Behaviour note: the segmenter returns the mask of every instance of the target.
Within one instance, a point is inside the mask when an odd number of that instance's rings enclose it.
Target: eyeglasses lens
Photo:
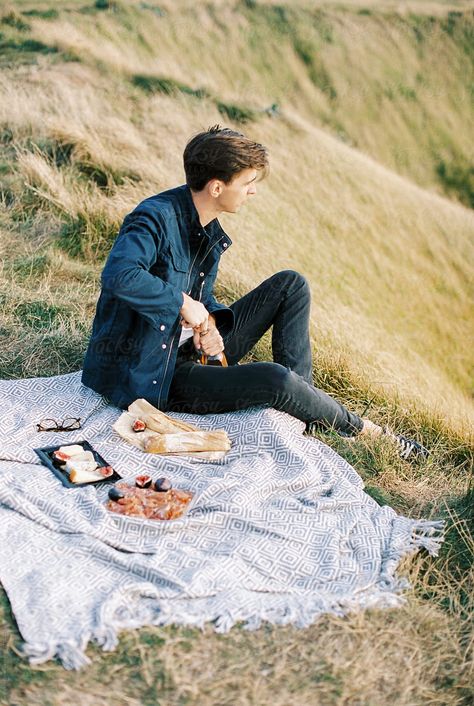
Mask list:
[[[52,431],[57,430],[58,426],[58,423],[53,419],[43,419],[36,425],[38,431]]]
[[[81,419],[79,418],[68,418],[64,419],[61,425],[64,431],[69,430],[80,429],[81,427]]]

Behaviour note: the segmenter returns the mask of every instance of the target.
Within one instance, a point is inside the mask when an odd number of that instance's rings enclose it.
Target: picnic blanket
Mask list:
[[[284,412],[262,406],[219,415],[170,414],[205,429],[226,428],[233,446],[224,459],[214,460],[148,455],[125,442],[111,428],[121,411],[81,384],[79,372],[55,377],[0,382],[0,580],[8,596],[23,642],[23,653],[35,664],[57,657],[66,669],[78,669],[89,662],[84,650],[92,639],[106,650],[114,650],[121,629],[149,625],[184,624],[199,627],[212,620],[217,631],[227,631],[240,620],[249,629],[258,628],[262,621],[306,627],[324,613],[342,615],[355,610],[399,606],[410,583],[395,573],[401,558],[422,548],[435,556],[443,539],[443,522],[403,518],[388,506],[379,506],[365,491],[358,472],[326,444],[303,435],[304,423]],[[197,492],[197,500],[187,516],[168,522],[128,518],[108,512],[104,507],[109,485],[65,488],[49,469],[40,464],[32,448],[86,439],[129,482],[139,473],[170,477],[175,486]],[[35,423],[46,417],[61,419],[67,416],[83,417],[83,429],[71,432],[36,432]]]

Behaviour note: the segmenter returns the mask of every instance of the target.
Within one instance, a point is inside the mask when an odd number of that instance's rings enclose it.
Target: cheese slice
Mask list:
[[[73,469],[69,475],[69,480],[74,483],[82,483],[91,482],[99,480],[104,480],[104,475],[97,471],[88,471],[80,469]]]
[[[94,455],[91,451],[83,451],[82,453],[74,455],[74,456],[66,461],[65,468],[66,472],[70,473],[75,470],[80,471],[92,472],[96,469],[98,464],[95,460]]]
[[[85,452],[84,448],[80,445],[71,445],[67,446],[63,446],[56,450],[68,456],[72,457],[73,456],[81,453],[85,453]]]

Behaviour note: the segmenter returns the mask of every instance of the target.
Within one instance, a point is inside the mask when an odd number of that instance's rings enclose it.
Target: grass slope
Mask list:
[[[0,278],[0,376],[11,377],[55,374],[79,369],[94,313],[101,265],[125,213],[144,197],[182,182],[181,153],[190,134],[217,122],[238,126],[270,147],[271,177],[260,185],[254,201],[238,216],[221,219],[235,244],[221,261],[217,297],[229,303],[278,269],[297,268],[311,283],[315,382],[361,413],[370,403],[370,416],[420,437],[433,449],[432,459],[416,468],[406,465],[385,443],[349,443],[330,435],[322,436],[353,464],[365,480],[367,493],[409,516],[446,517],[450,530],[439,559],[428,561],[422,555],[406,562],[404,570],[416,585],[402,610],[325,620],[304,631],[266,628],[250,636],[238,629],[225,636],[183,629],[149,629],[123,634],[118,651],[108,657],[89,647],[95,663],[84,675],[70,675],[51,663],[32,670],[14,654],[18,639],[5,595],[1,602],[3,651],[0,690],[1,703],[73,704],[79,683],[83,703],[100,704],[385,704],[469,704],[472,699],[472,489],[472,267],[473,253],[472,182],[472,3],[275,3],[256,0],[208,3],[60,1],[55,3],[19,1],[0,8],[0,243],[2,267]],[[247,360],[272,359],[267,334]]]

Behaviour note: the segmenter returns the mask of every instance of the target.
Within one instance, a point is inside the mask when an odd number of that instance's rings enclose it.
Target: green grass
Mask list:
[[[90,261],[104,256],[109,250],[117,234],[117,223],[110,222],[105,214],[97,213],[93,214],[83,213],[72,219],[64,219],[57,240],[58,246],[68,255]]]
[[[11,52],[27,53],[48,54],[57,53],[57,47],[49,46],[40,41],[32,39],[19,40],[7,39],[0,42],[0,52],[5,54],[8,50]]]
[[[219,112],[227,119],[235,122],[244,124],[256,120],[257,117],[256,112],[249,108],[233,104],[225,103],[217,100],[216,105]]]
[[[48,20],[53,20],[58,18],[59,14],[58,10],[54,8],[49,8],[44,10],[32,9],[23,11],[22,14],[27,17],[35,17]]]
[[[26,31],[31,29],[30,25],[23,20],[15,11],[10,11],[3,15],[0,20],[0,25],[5,25],[11,27],[20,31]]]
[[[437,166],[437,173],[440,181],[448,192],[458,197],[461,202],[469,208],[474,209],[474,162],[470,165],[465,158],[461,157],[450,161],[440,160]]]
[[[162,93],[166,95],[172,95],[177,93],[181,93],[199,98],[204,98],[208,96],[207,90],[201,89],[194,89],[173,79],[142,74],[138,74],[132,77],[132,83],[143,90],[148,93]]]
[[[31,302],[20,302],[15,309],[15,316],[21,324],[34,330],[40,330],[49,329],[54,326],[60,318],[67,310],[63,307],[50,304],[40,301],[35,301]]]

